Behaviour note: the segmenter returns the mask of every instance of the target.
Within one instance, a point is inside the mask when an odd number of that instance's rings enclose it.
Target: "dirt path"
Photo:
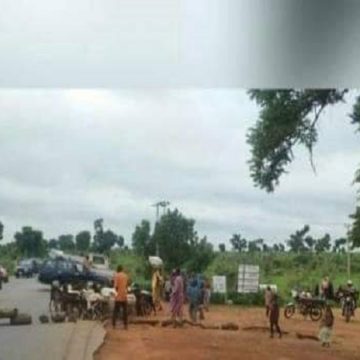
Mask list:
[[[307,335],[317,335],[319,324],[303,320],[300,316],[290,320],[281,319],[282,329],[290,333],[281,339],[276,338],[270,339],[268,333],[260,328],[268,326],[262,309],[247,309],[235,307],[213,307],[210,312],[206,314],[207,318],[205,324],[215,324],[228,321],[236,322],[240,327],[240,331],[206,330],[186,326],[181,329],[165,328],[142,325],[131,325],[128,331],[122,330],[121,325],[117,330],[108,329],[107,336],[104,344],[95,356],[95,360],[169,359],[176,360],[204,359],[209,360],[231,359],[264,360],[360,360],[360,342],[358,341],[360,332],[360,321],[356,319],[347,325],[337,311],[334,332],[334,341],[330,349],[323,349],[317,341],[297,338],[296,333]],[[258,327],[250,331],[243,328]]]

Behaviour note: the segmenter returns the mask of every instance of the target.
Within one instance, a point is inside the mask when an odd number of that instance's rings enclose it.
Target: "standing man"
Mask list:
[[[270,312],[270,308],[273,295],[273,293],[270,286],[266,286],[268,287],[265,290],[265,296],[264,294],[265,299],[266,315],[266,317],[268,317]]]
[[[84,272],[88,273],[89,271],[90,273],[91,267],[92,265],[90,260],[89,255],[86,255],[83,262],[83,268]]]
[[[279,324],[280,309],[279,307],[278,298],[277,294],[273,294],[271,301],[270,308],[269,318],[270,320],[270,337],[273,338],[274,334],[274,327],[278,334],[280,339],[282,337],[282,333]]]
[[[191,278],[189,282],[189,286],[187,288],[187,295],[189,302],[189,310],[190,318],[193,323],[197,323],[197,312],[199,311],[200,299],[201,296],[198,281],[194,276],[193,278]]]
[[[204,302],[204,309],[207,311],[209,311],[210,300],[211,296],[211,287],[210,283],[208,279],[206,279],[205,282],[204,289],[205,287]]]
[[[333,286],[331,280],[330,282],[329,276],[325,276],[323,280],[322,281],[320,288],[320,294],[323,299],[328,300],[332,300],[334,296]]]
[[[115,328],[118,315],[122,308],[123,316],[124,328],[127,329],[128,322],[127,321],[127,290],[129,281],[127,276],[123,270],[123,267],[120,265],[118,265],[116,274],[114,277],[114,287],[116,291],[115,303],[112,320],[113,328]]]

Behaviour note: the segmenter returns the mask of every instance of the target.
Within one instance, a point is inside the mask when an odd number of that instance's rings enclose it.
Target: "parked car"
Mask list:
[[[15,275],[17,278],[22,277],[31,277],[35,274],[39,273],[40,270],[42,266],[43,262],[41,259],[35,258],[27,258],[29,259],[24,259],[19,261],[18,266],[17,266],[15,271]]]
[[[15,274],[16,278],[24,277],[29,278],[33,276],[34,272],[34,267],[33,260],[31,259],[28,259],[24,260],[20,260],[15,270]]]
[[[45,261],[38,275],[38,279],[41,283],[48,284],[52,284],[56,281],[60,284],[65,284],[83,282],[91,282],[107,286],[111,286],[113,275],[113,271],[101,271],[94,269],[88,271],[84,269],[81,263],[66,259],[59,258],[57,259],[50,259]]]
[[[9,276],[7,271],[6,268],[1,265],[0,266],[0,278],[2,282],[7,283],[9,280]]]
[[[42,260],[38,258],[30,258],[32,259],[28,259],[32,262],[32,268],[33,274],[38,274],[43,264],[43,260]]]

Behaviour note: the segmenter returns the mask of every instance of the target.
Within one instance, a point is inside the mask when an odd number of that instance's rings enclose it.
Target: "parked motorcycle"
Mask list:
[[[284,313],[285,318],[289,319],[297,312],[304,316],[309,315],[312,321],[318,321],[321,319],[325,302],[324,300],[313,298],[304,298],[300,297],[297,293],[293,293],[293,301],[289,303],[285,306]]]
[[[343,310],[342,312],[346,322],[349,322],[351,317],[354,316],[355,306],[355,302],[352,296],[350,295],[348,295],[344,297],[343,302]]]

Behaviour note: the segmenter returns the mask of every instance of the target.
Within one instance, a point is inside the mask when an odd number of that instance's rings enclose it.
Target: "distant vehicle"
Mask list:
[[[109,270],[107,271],[104,270],[100,271],[93,269],[89,271],[85,270],[80,262],[62,258],[52,259],[46,260],[39,273],[38,280],[42,283],[51,285],[55,282],[62,284],[69,284],[87,282],[91,282],[107,286],[111,286],[113,277],[113,272]]]
[[[28,278],[32,277],[35,272],[34,269],[34,264],[32,259],[28,259],[24,260],[20,260],[15,270],[15,274],[16,278],[24,277]]]
[[[0,280],[5,283],[7,283],[9,280],[9,276],[7,271],[6,268],[1,265],[0,266]]]
[[[89,260],[92,265],[93,268],[99,270],[109,270],[109,261],[107,256],[101,254],[89,253],[88,256],[89,256]],[[52,249],[49,254],[49,257],[53,259],[64,259],[76,262],[77,263],[83,263],[85,258],[84,256],[74,255],[67,254],[60,250],[54,249]]]

